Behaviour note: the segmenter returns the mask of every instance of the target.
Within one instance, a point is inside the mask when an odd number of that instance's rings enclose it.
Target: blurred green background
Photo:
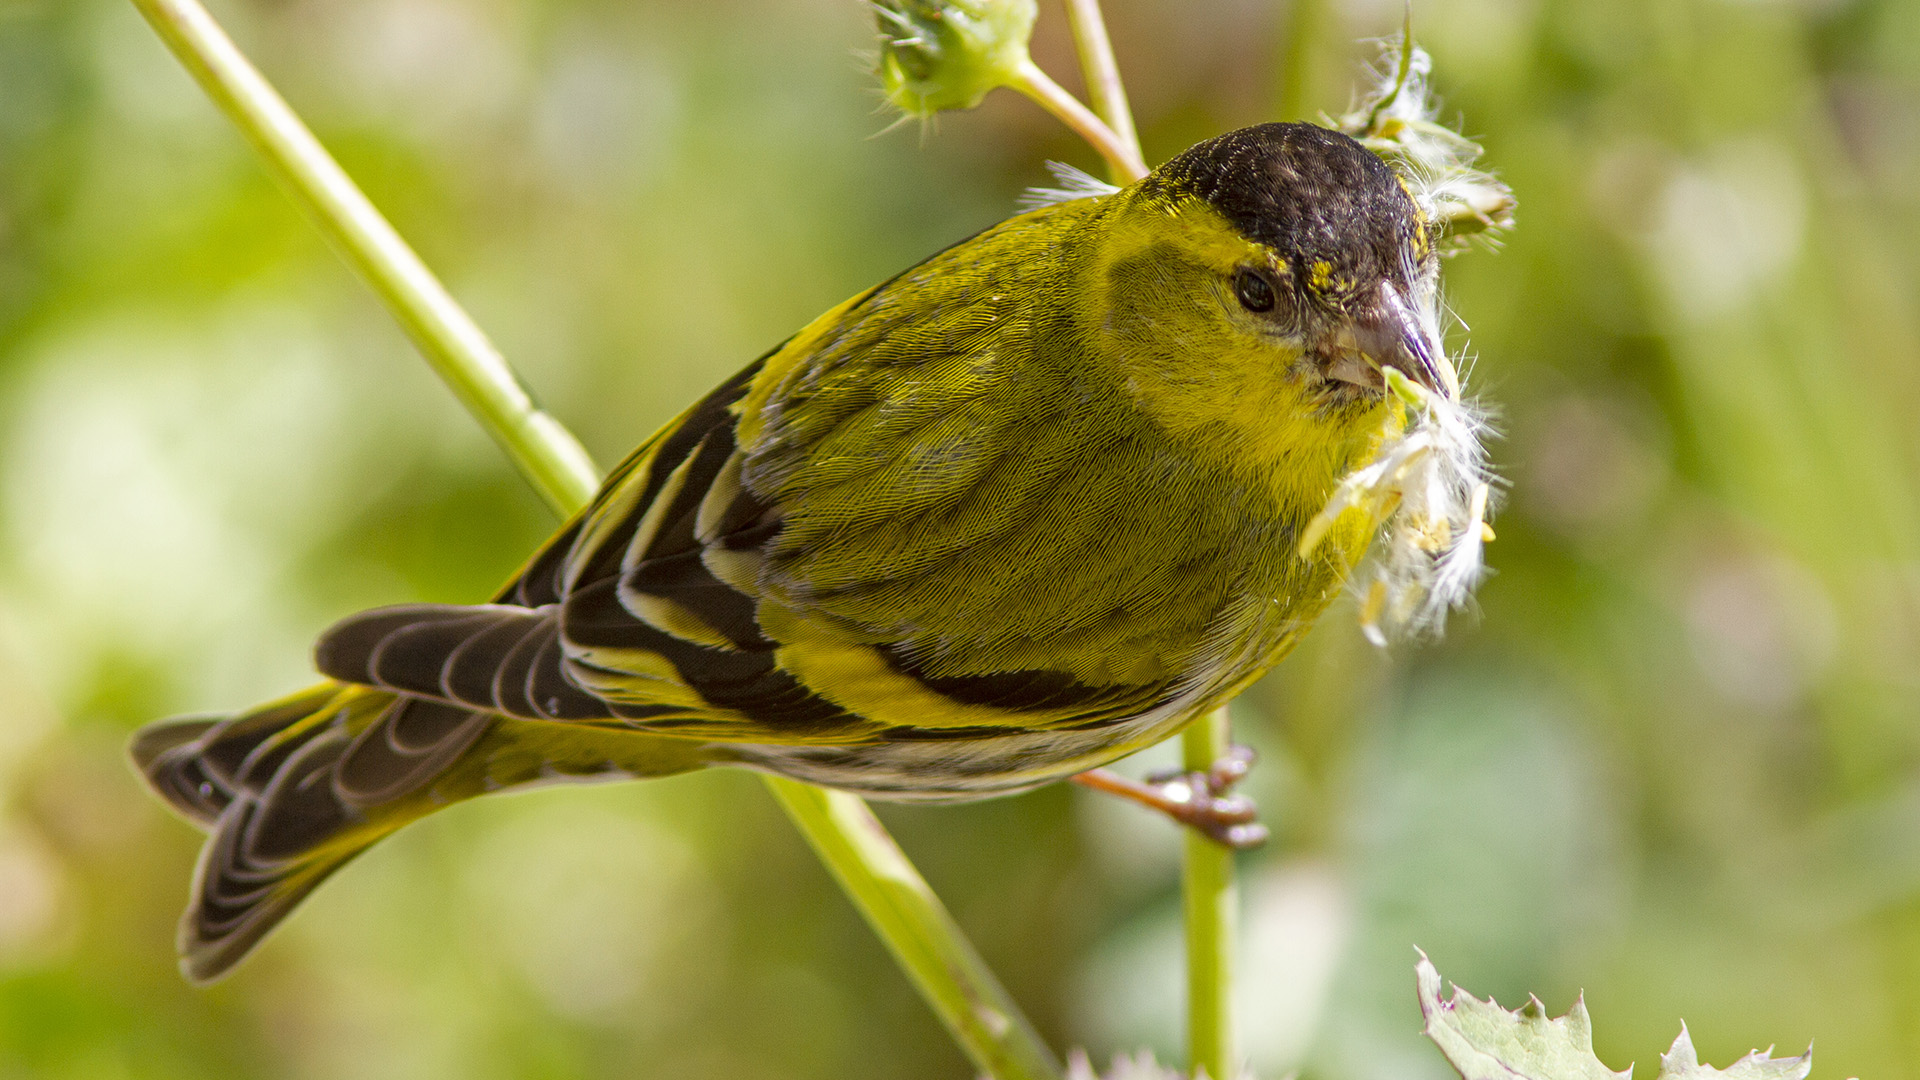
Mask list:
[[[1475,383],[1505,414],[1495,457],[1512,483],[1478,617],[1459,619],[1444,646],[1372,652],[1343,605],[1290,662],[1236,706],[1240,733],[1265,754],[1252,785],[1279,839],[1243,861],[1245,1047],[1265,1078],[1426,1080],[1446,1073],[1417,1033],[1412,946],[1477,993],[1564,1010],[1584,987],[1604,1059],[1650,1071],[1684,1016],[1709,1060],[1818,1039],[1817,1077],[1920,1077],[1920,3],[1885,0],[1419,0],[1414,14],[1444,98],[1520,196],[1520,225],[1502,252],[1463,255],[1447,271]],[[554,524],[121,0],[0,0],[0,1078],[967,1077],[964,1062],[752,777],[733,771],[470,803],[406,831],[349,867],[229,982],[199,991],[177,977],[170,943],[198,838],[141,791],[121,756],[128,731],[162,714],[234,708],[305,685],[309,640],[331,620],[367,605],[483,598]],[[979,111],[888,134],[860,60],[871,23],[854,0],[219,0],[214,10],[604,464],[715,382],[839,299],[1005,214],[1050,158],[1096,163],[1038,108],[1003,91]],[[1160,820],[1058,787],[1013,800],[883,813],[1053,1044],[1179,1053],[1177,839]],[[1303,100],[1310,110],[1345,108],[1368,37],[1396,27],[1398,2],[1111,0],[1108,13],[1152,161]],[[1037,58],[1077,86],[1060,11],[1044,3]]]

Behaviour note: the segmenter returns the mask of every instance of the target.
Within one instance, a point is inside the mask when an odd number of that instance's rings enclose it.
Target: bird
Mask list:
[[[324,631],[314,650],[322,684],[236,714],[163,720],[135,734],[130,757],[156,793],[208,835],[177,944],[188,979],[221,977],[331,873],[401,826],[465,798],[556,782],[661,777],[719,765],[747,767],[884,800],[964,800],[1019,792],[1090,771],[1167,737],[1234,696],[1280,661],[1345,587],[1379,522],[1351,512],[1299,543],[1343,478],[1370,461],[1405,422],[1387,388],[1389,370],[1442,399],[1461,393],[1437,329],[1438,230],[1397,171],[1348,135],[1307,123],[1263,123],[1198,143],[1125,188],[1075,192],[989,227],[829,310],[667,423],[611,472],[597,494],[486,604],[409,603],[354,614]]]

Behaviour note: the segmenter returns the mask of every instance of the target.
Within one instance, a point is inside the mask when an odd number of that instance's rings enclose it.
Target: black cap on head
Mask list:
[[[1314,263],[1329,264],[1329,293],[1366,288],[1384,278],[1403,279],[1410,268],[1407,254],[1419,234],[1418,210],[1394,173],[1381,159],[1348,136],[1308,123],[1268,123],[1235,131],[1195,145],[1155,170],[1154,177],[1168,189],[1205,200],[1249,239],[1272,247],[1290,262],[1297,281],[1309,276]]]

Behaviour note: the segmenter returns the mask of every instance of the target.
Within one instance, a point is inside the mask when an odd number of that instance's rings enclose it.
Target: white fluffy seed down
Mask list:
[[[1382,373],[1407,412],[1403,432],[1385,442],[1374,460],[1347,476],[1302,539],[1302,553],[1310,551],[1340,514],[1356,507],[1380,523],[1383,536],[1354,578],[1362,598],[1360,619],[1363,632],[1377,646],[1397,638],[1439,635],[1449,611],[1465,608],[1484,573],[1483,546],[1492,534],[1486,523],[1492,478],[1481,442],[1490,431],[1485,410],[1462,392],[1457,399],[1425,391],[1390,368]],[[1509,188],[1475,166],[1481,148],[1435,120],[1437,109],[1429,93],[1427,54],[1404,37],[1385,43],[1379,83],[1354,112],[1332,123],[1380,155],[1400,174],[1416,204],[1455,252],[1469,236],[1486,237],[1511,225],[1513,201]],[[1438,314],[1439,299],[1432,292],[1419,298],[1424,314]]]
[[[1490,484],[1480,438],[1486,424],[1472,404],[1422,390],[1394,369],[1385,370],[1386,380],[1408,414],[1404,432],[1386,442],[1372,462],[1348,475],[1302,537],[1302,555],[1308,554],[1340,515],[1355,509],[1382,523],[1383,536],[1356,577],[1362,591],[1361,622],[1364,634],[1377,646],[1392,639],[1439,634],[1449,611],[1464,607],[1483,572],[1483,544],[1490,534],[1485,522]]]

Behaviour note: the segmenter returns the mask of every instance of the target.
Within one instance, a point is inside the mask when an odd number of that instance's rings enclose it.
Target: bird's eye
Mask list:
[[[1237,298],[1246,309],[1255,312],[1266,312],[1275,308],[1276,298],[1274,286],[1266,274],[1249,268],[1243,268],[1236,271],[1234,285]]]

